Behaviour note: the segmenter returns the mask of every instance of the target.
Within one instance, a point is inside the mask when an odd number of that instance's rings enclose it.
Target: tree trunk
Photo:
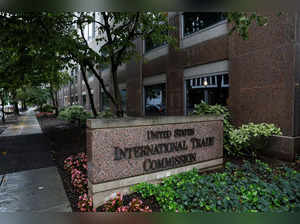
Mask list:
[[[27,111],[27,107],[26,100],[23,101],[24,111]]]
[[[83,79],[87,89],[89,97],[90,100],[89,100],[93,115],[96,119],[97,116],[97,111],[96,111],[93,97],[91,91],[86,75],[86,71],[85,70],[86,68],[82,66],[80,66],[82,74]]]
[[[18,106],[18,102],[16,101],[14,101],[14,106],[15,112],[14,110],[15,114],[15,115],[19,116],[20,114]]]
[[[50,91],[52,103],[55,109],[55,115],[58,115],[58,107],[57,100],[56,100],[54,91],[51,84],[50,85]]]
[[[4,125],[5,121],[5,114],[4,107],[5,105],[4,98],[5,97],[1,96],[2,108],[1,107],[2,117],[2,122]]]
[[[116,66],[112,66],[111,68],[112,76],[113,93],[114,97],[116,102],[114,106],[115,106],[115,111],[114,111],[117,117],[123,117],[124,115],[124,113],[122,103],[121,95],[117,79],[117,70]]]
[[[56,103],[55,112],[57,116],[59,113],[59,106],[58,97],[58,93],[56,90],[54,94],[55,96],[55,105]]]
[[[18,116],[20,115],[18,106],[18,102],[16,98],[16,94],[15,90],[12,94],[13,96],[13,100],[14,110],[14,114]]]
[[[97,72],[94,68],[91,63],[89,63],[87,64],[90,70],[92,71],[99,82],[101,86],[101,87],[106,95],[106,97],[107,95],[113,105],[117,105],[116,104],[115,98],[112,95],[108,90],[104,83],[104,81]]]

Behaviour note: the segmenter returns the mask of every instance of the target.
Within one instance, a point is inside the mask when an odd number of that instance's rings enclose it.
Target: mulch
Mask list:
[[[71,175],[64,170],[64,160],[68,157],[76,154],[82,152],[86,152],[86,141],[85,128],[82,128],[68,122],[64,121],[54,118],[43,118],[38,119],[43,132],[51,143],[51,149],[54,161],[58,169],[60,175],[63,182],[64,188],[73,210],[75,212],[79,211],[77,205],[80,194],[74,191],[74,189],[71,183]]]

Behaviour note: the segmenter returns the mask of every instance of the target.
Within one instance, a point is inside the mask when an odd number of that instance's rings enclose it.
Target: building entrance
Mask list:
[[[209,76],[190,79],[186,80],[186,105],[187,113],[191,113],[193,111],[196,104],[200,104],[203,101],[211,105],[220,104],[226,107],[229,94],[229,83],[228,74],[221,74],[219,75],[213,75]]]

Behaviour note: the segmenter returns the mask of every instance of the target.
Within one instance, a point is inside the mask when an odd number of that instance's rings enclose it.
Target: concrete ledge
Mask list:
[[[295,161],[296,155],[296,154],[300,152],[300,137],[280,136],[272,136],[269,141],[269,144],[267,148],[263,151],[262,152],[263,155],[281,160],[290,161],[290,162]]]
[[[130,187],[139,183],[146,182],[153,183],[157,183],[163,178],[169,177],[169,176],[189,171],[194,169],[198,169],[201,171],[205,171],[220,168],[223,164],[223,158],[219,158],[221,159],[217,159],[186,166],[178,168],[166,170],[149,174],[133,177],[128,178],[114,181],[103,183],[93,185],[90,181],[89,184],[89,194],[93,196],[93,202],[95,209],[101,205],[106,201],[113,197],[116,192],[120,192],[125,194],[130,192]]]
[[[157,125],[172,124],[176,124],[189,123],[207,121],[223,121],[225,117],[221,116],[159,116],[155,117],[129,117],[125,118],[103,119],[88,119],[87,122],[87,127],[90,129],[97,129],[114,128],[129,127],[150,126]]]

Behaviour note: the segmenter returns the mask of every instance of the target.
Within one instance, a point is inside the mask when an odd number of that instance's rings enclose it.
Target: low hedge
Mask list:
[[[54,111],[55,111],[56,108],[52,105],[48,104],[44,104],[46,105],[43,105],[40,112],[51,113]]]
[[[76,105],[75,105],[62,109],[59,113],[58,118],[60,119],[69,121],[73,123],[75,122],[79,122],[81,124],[85,123],[87,119],[92,118],[92,114],[84,109],[82,106]]]

